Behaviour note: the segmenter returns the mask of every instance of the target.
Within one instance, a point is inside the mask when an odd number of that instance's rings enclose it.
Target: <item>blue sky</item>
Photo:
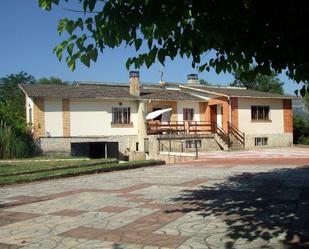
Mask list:
[[[64,61],[59,62],[52,50],[62,39],[57,32],[57,24],[59,19],[63,17],[72,17],[73,13],[64,10],[60,7],[54,7],[51,12],[44,11],[38,7],[38,0],[1,0],[0,17],[0,32],[1,36],[0,41],[0,77],[13,73],[17,73],[23,71],[33,75],[37,78],[55,76],[67,81],[84,81],[107,82],[128,82],[128,72],[125,66],[126,59],[136,53],[133,48],[120,48],[105,50],[105,52],[98,57],[97,63],[93,64],[88,68],[81,64],[77,64],[75,71],[71,72]],[[173,61],[167,61],[163,69],[165,81],[176,82],[185,82],[187,73],[197,73],[197,71],[191,67],[191,61],[186,59],[177,58]],[[226,85],[233,81],[233,76],[229,74],[217,74],[212,70],[208,72],[199,73],[199,77],[204,79],[211,83]],[[160,76],[159,70],[161,65],[158,62],[148,69],[144,67],[140,69],[141,80],[144,82],[159,82]],[[284,87],[286,93],[292,93],[301,86],[286,78],[285,74],[281,74],[280,79],[285,82]],[[73,8],[78,9],[77,4]]]

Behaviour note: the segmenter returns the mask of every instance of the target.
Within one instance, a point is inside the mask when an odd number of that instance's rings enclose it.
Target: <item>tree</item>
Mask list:
[[[30,84],[35,82],[35,78],[31,75],[27,74],[27,73],[22,71],[21,73],[7,75],[6,77],[0,78],[0,80],[3,84],[1,88],[0,89],[0,102],[10,107],[8,108],[13,111],[18,113],[22,118],[25,114],[24,107],[25,109],[25,99],[24,95],[17,85],[20,83],[30,83]]]
[[[46,84],[59,85],[63,85],[68,83],[63,81],[59,78],[57,77],[53,77],[53,76],[49,78],[44,77],[39,79],[34,82],[37,84]]]
[[[33,76],[28,74],[24,72],[21,72],[17,74],[12,74],[2,78],[0,80],[2,82],[2,86],[0,89],[0,152],[0,158],[8,158],[23,157],[31,155],[34,152],[35,146],[30,130],[26,123],[25,116],[25,99],[24,95],[17,85],[20,83],[27,83],[29,84],[34,83],[35,80]]]
[[[309,93],[306,93],[306,94],[303,98],[304,103],[306,108],[307,108],[307,112],[309,113]]]
[[[138,0],[79,0],[80,9],[70,10],[80,14],[76,19],[63,18],[59,21],[58,30],[59,34],[66,33],[67,37],[54,50],[59,60],[66,54],[66,62],[72,71],[75,67],[76,60],[80,60],[85,66],[90,66],[90,62],[97,60],[98,52],[102,52],[107,48],[113,48],[121,45],[134,46],[138,53],[136,57],[128,58],[126,65],[128,69],[132,64],[137,68],[144,64],[149,68],[158,59],[163,65],[167,58],[173,59],[177,56],[192,58],[192,67],[198,67],[200,71],[209,70],[211,66],[218,72],[230,72],[240,67],[248,68],[255,61],[257,65],[252,72],[253,77],[257,73],[271,75],[271,68],[278,74],[287,68],[287,75],[298,82],[309,80],[309,36],[306,35],[308,30],[309,2],[288,0],[283,3],[263,0],[258,1],[242,0],[231,1],[227,0],[206,0],[202,1],[192,0],[163,1],[153,0],[142,1]],[[51,10],[53,6],[69,0],[39,0],[39,6],[47,11]],[[208,61],[203,61],[206,53],[215,49],[216,55]],[[305,95],[308,82],[302,87],[301,94]]]
[[[201,85],[209,85],[211,84],[204,79],[200,79],[199,82]]]
[[[261,74],[257,74],[252,80],[252,77],[248,77],[248,74],[255,68],[251,67],[250,70],[245,70],[241,68],[236,69],[233,73],[234,77],[235,77],[234,81],[229,85],[234,86],[241,87],[245,87],[248,89],[252,89],[267,92],[282,94],[284,93],[283,86],[283,82],[281,82],[277,75],[274,71],[272,71],[270,76]]]
[[[296,115],[293,119],[293,135],[294,143],[305,144],[309,145],[309,124],[308,120]]]

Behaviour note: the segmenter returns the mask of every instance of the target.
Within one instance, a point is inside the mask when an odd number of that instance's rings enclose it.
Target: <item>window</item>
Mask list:
[[[32,109],[30,106],[28,112],[29,119],[29,123],[32,124]]]
[[[195,148],[195,142],[197,146],[197,148],[201,148],[201,140],[186,140],[186,148]]]
[[[270,120],[269,117],[269,106],[251,106],[251,119],[254,120]]]
[[[140,143],[136,142],[136,149],[134,150],[139,151],[139,144]]]
[[[188,121],[192,121],[194,116],[194,109],[190,108],[184,108],[183,111],[183,120]]]
[[[128,107],[115,107],[113,108],[112,109],[112,123],[115,124],[130,124],[130,108]]]
[[[268,138],[266,137],[255,137],[255,146],[264,146],[268,144]]]

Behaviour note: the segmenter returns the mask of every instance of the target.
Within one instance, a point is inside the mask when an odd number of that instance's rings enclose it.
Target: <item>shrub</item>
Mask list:
[[[20,129],[18,133],[17,133],[9,126],[2,120],[2,122],[0,119],[0,159],[20,158],[24,157],[28,157],[34,154],[35,150],[35,143],[30,131],[25,128],[23,132],[22,133]]]
[[[293,120],[293,124],[294,128],[293,133],[294,139],[294,143],[298,144],[302,144],[309,145],[309,120],[307,119],[305,119],[299,116],[295,116]]]

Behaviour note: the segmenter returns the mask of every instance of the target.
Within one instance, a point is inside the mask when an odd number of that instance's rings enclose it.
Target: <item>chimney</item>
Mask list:
[[[198,75],[196,74],[188,74],[187,77],[188,82],[187,80],[188,85],[189,84],[193,84],[194,85],[199,84]]]
[[[129,74],[130,93],[130,95],[132,95],[138,97],[140,96],[140,82],[139,71],[130,71]]]

